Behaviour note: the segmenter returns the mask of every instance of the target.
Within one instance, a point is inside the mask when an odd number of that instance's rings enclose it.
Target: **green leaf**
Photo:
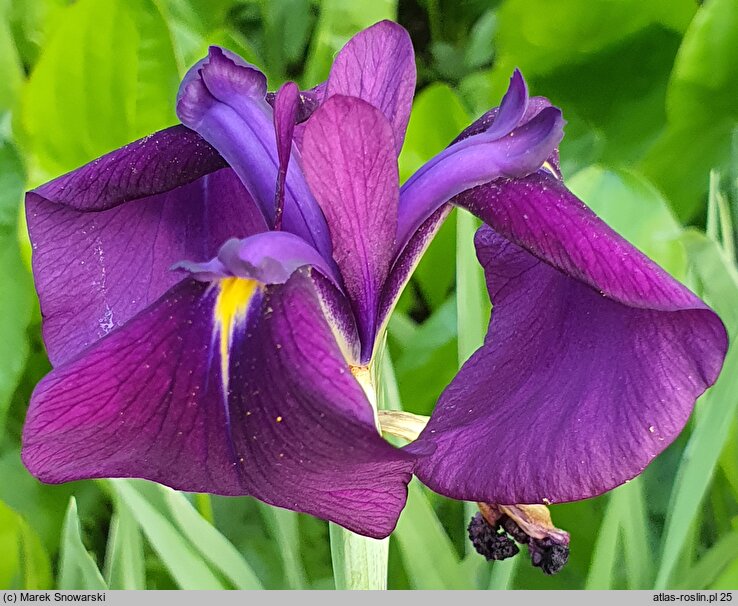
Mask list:
[[[401,345],[401,353],[394,356],[397,379],[405,410],[418,414],[429,414],[442,390],[456,374],[458,356],[456,336],[456,300],[452,295],[427,320],[414,331],[411,339],[398,341]],[[390,332],[391,340],[395,340],[394,334]],[[394,321],[390,327],[398,325]]]
[[[650,533],[644,501],[642,479],[636,478],[610,492],[607,508],[599,529],[586,584],[586,589],[610,589],[621,588],[620,579],[624,572],[627,589],[644,589],[650,587],[653,573],[653,560],[649,537]],[[617,566],[622,560],[624,567]]]
[[[170,30],[178,67],[182,75],[197,61],[207,55],[209,45],[220,45],[238,54],[248,61],[264,68],[263,61],[257,52],[251,39],[237,30],[238,24],[233,15],[239,5],[238,0],[154,0],[162,12]]]
[[[414,102],[403,147],[399,159],[400,176],[402,181],[406,180],[423,164],[446,147],[470,123],[470,118],[456,93],[445,84],[435,83],[424,89],[417,97]],[[453,259],[456,241],[453,222],[447,220],[436,235],[413,273],[413,283],[418,287],[429,309],[434,310],[443,303],[453,288],[455,275]],[[439,120],[438,115],[443,115],[445,120]]]
[[[559,0],[553,3],[547,0],[506,0],[498,10],[499,32],[497,41],[502,63],[514,57],[522,71],[540,74],[549,73],[558,66],[586,61],[591,55],[612,45],[653,23],[663,23],[681,30],[697,8],[691,0],[654,0],[644,3],[639,0]]]
[[[506,560],[494,562],[491,572],[488,589],[493,590],[505,590],[512,589],[516,571],[521,561],[521,556],[516,556]]]
[[[21,256],[20,246],[17,237],[17,221],[25,180],[24,170],[19,156],[10,144],[0,140],[0,264],[5,278],[2,298],[0,296],[0,358],[3,362],[0,366],[0,433],[4,427],[5,417],[10,400],[21,376],[29,353],[26,331],[30,322],[34,303],[32,282]]]
[[[92,502],[99,496],[95,483],[68,483],[60,485],[43,484],[34,478],[23,465],[20,456],[20,446],[13,446],[4,451],[0,457],[0,476],[3,480],[0,484],[0,499],[16,511],[23,512],[23,517],[40,537],[48,553],[53,557],[59,549],[60,541],[60,529],[63,523],[71,496],[76,495],[79,501]]]
[[[477,259],[473,236],[481,223],[469,213],[457,212],[456,285],[458,349],[458,362],[460,366],[483,344],[490,316],[491,307],[483,270]]]
[[[312,86],[324,80],[328,75],[334,56],[351,37],[359,31],[384,19],[395,19],[397,11],[397,0],[355,0],[351,2],[340,0],[324,0],[320,5],[320,15],[316,31],[313,37],[303,78],[305,85]]]
[[[311,0],[271,0],[262,4],[263,20],[263,33],[265,48],[265,64],[269,69],[270,75],[276,76],[279,80],[283,80],[288,65],[297,61],[304,56],[312,25]]]
[[[178,73],[169,32],[162,17],[149,0],[81,0],[58,14],[58,21],[29,80],[21,105],[21,125],[30,148],[41,169],[52,175],[67,171],[107,152],[175,122],[174,101],[178,83]]]
[[[158,0],[158,3],[169,19],[180,21],[189,29],[202,34],[215,30],[226,21],[229,10],[236,4],[238,0]]]
[[[734,591],[737,586],[738,588],[738,558],[736,558],[723,572],[709,588],[713,590],[729,590]]]
[[[24,77],[22,66],[20,61],[7,17],[0,11],[0,117],[5,111],[13,108]]]
[[[300,553],[300,542],[298,513],[259,502],[259,508],[273,538],[277,543],[287,586],[291,589],[303,589],[307,587],[307,581]]]
[[[46,589],[50,587],[52,582],[49,558],[38,536],[23,518],[0,500],[0,552],[4,555],[0,560],[0,589]]]
[[[67,590],[74,589],[78,590],[87,589],[96,590],[108,588],[94,560],[83,544],[77,508],[76,500],[71,497],[62,529],[61,549],[59,571],[57,580],[58,588]]]
[[[411,585],[416,589],[469,589],[473,587],[472,580],[465,574],[455,549],[434,511],[430,502],[426,496],[423,488],[417,480],[413,480],[410,484],[407,504],[401,515],[397,528],[391,537],[398,543]]]
[[[237,589],[261,589],[262,585],[257,576],[235,547],[213,526],[202,517],[184,495],[161,485],[159,489],[163,495],[174,520],[179,528],[180,532],[195,546],[204,558],[215,569],[221,572],[232,584]]]
[[[676,583],[675,589],[686,590],[699,590],[708,588],[730,564],[738,559],[738,532],[733,531],[723,536],[714,546],[707,551],[685,576]]]
[[[681,218],[691,218],[700,207],[708,188],[708,174],[711,168],[725,166],[730,157],[731,133],[738,123],[738,63],[735,59],[738,54],[738,4],[733,0],[710,0],[701,7],[685,35],[674,66],[667,97],[668,128],[644,160],[644,171],[673,203]]]
[[[597,539],[586,582],[585,588],[589,590],[602,590],[614,588],[614,577],[616,573],[615,567],[618,560],[619,533],[623,512],[619,506],[614,503],[611,495],[609,504],[597,535]]]
[[[136,482],[125,480],[111,480],[111,484],[118,496],[130,510],[152,547],[170,572],[181,589],[225,589],[223,585],[204,561],[198,550],[167,517],[160,512],[138,489]]]
[[[121,500],[117,498],[115,506],[115,512],[111,520],[105,561],[104,574],[107,585],[111,589],[141,590],[146,589],[146,578],[145,574],[143,541],[140,529],[129,509]]]
[[[474,234],[481,223],[477,218],[467,213],[457,210],[456,217],[457,244],[456,249],[456,293],[457,315],[457,357],[459,369],[468,360],[477,349],[483,345],[490,316],[491,305],[487,291],[484,272],[477,259],[474,243]],[[462,528],[466,528],[468,521],[476,512],[476,504],[467,501],[464,505],[461,522]],[[470,561],[470,566],[481,570],[484,563],[480,557]],[[467,554],[474,556],[474,548],[468,540],[465,544]]]
[[[507,0],[498,11],[497,55],[494,67],[487,75],[491,85],[474,88],[464,97],[479,110],[479,96],[484,96],[486,108],[494,104],[505,89],[512,70],[517,66],[521,69],[536,94],[543,94],[563,109],[569,124],[562,146],[563,167],[568,175],[570,163],[600,161],[629,162],[639,160],[661,132],[666,118],[664,105],[668,80],[683,30],[696,10],[693,0],[651,0],[646,3],[635,0],[564,0],[552,3],[545,0]],[[586,133],[585,139],[595,138],[596,148],[578,141]],[[592,155],[582,159],[583,148]]]
[[[470,117],[458,96],[448,85],[441,83],[434,83],[423,89],[414,101],[403,147],[399,159],[399,165],[401,181],[405,181],[423,164],[446,147],[470,123]],[[443,115],[443,120],[439,120],[439,115]]]
[[[454,211],[443,223],[420,260],[412,275],[413,286],[417,288],[427,308],[432,312],[438,309],[444,302],[453,290],[454,282],[454,253],[456,240],[454,214],[459,211]],[[408,288],[408,294],[412,293]]]
[[[733,0],[711,0],[703,5],[687,31],[675,65],[669,90],[668,107],[670,119],[688,121],[698,115],[728,116],[738,120],[738,106],[735,101],[738,96],[738,67],[734,61],[738,48],[738,6]]]
[[[654,560],[650,541],[651,527],[647,515],[643,491],[643,483],[641,478],[636,478],[617,489],[613,496],[623,512],[621,519],[622,537],[622,545],[625,561],[626,584],[628,589],[646,589],[651,587],[654,573]]]
[[[494,41],[497,28],[497,19],[495,11],[489,10],[482,15],[474,25],[470,33],[468,43],[465,50],[465,64],[468,69],[475,69],[483,66],[491,61],[494,53]]]
[[[700,513],[700,506],[708,487],[721,452],[729,435],[731,424],[738,409],[738,400],[734,395],[738,390],[738,348],[731,344],[720,377],[714,386],[698,403],[698,414],[673,487],[656,584],[657,588],[667,587],[675,571],[691,527]],[[714,307],[725,323],[732,340],[738,336],[738,278],[732,264],[725,256],[719,245],[698,232],[687,232],[684,239],[693,270],[703,285],[705,298]]]
[[[576,161],[587,161],[586,153],[595,154],[588,160],[617,164],[630,164],[640,160],[659,136],[666,120],[665,102],[669,76],[681,39],[675,32],[649,26],[619,41],[614,45],[588,57],[585,63],[563,64],[550,74],[531,77],[531,87],[550,98],[555,105],[561,107],[569,124],[566,129],[566,136],[561,146],[565,167]],[[594,144],[585,138],[595,136]]]
[[[47,32],[55,21],[57,15],[64,5],[68,3],[67,0],[5,0],[6,7],[6,13],[20,61],[22,65],[31,66],[36,63],[41,47],[45,42]]]

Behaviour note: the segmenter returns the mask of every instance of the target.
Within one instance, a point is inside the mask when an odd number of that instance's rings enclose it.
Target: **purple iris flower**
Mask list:
[[[714,311],[604,224],[562,182],[557,159],[563,124],[561,113],[542,97],[529,98],[522,76],[516,71],[500,106],[484,115],[400,187],[397,166],[415,88],[414,54],[408,34],[395,23],[382,22],[358,34],[338,53],[328,81],[306,92],[289,83],[272,95],[261,71],[217,46],[184,77],[176,107],[182,123],[133,143],[30,192],[26,201],[35,279],[44,318],[44,337],[54,369],[34,391],[24,430],[23,459],[30,472],[46,482],[108,477],[143,477],[183,490],[255,497],[271,504],[315,515],[370,537],[386,537],[396,525],[413,472],[430,488],[451,498],[498,504],[533,504],[577,500],[600,494],[639,474],[683,429],[696,398],[717,379],[728,344],[724,327]],[[402,288],[453,204],[484,220],[475,240],[494,308],[487,338],[440,397],[431,419],[415,442],[397,449],[378,434],[367,378],[389,316]]]

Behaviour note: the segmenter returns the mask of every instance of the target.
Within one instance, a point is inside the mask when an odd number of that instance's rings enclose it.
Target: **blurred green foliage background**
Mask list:
[[[40,316],[29,270],[30,251],[21,210],[23,191],[137,138],[174,123],[174,98],[180,76],[213,43],[228,47],[264,69],[274,90],[287,78],[309,87],[326,77],[333,55],[353,33],[383,18],[395,19],[410,31],[418,57],[418,92],[400,165],[403,178],[447,144],[470,121],[497,102],[514,67],[521,67],[534,93],[547,96],[564,110],[568,124],[561,150],[563,171],[570,187],[617,230],[710,302],[723,318],[734,340],[738,333],[738,284],[734,240],[738,205],[738,2],[731,0],[234,0],[0,0],[0,264],[4,278],[0,294],[0,588],[252,588],[332,588],[327,524],[312,518],[270,508],[253,500],[186,495],[139,481],[100,481],[46,487],[27,474],[19,459],[21,428],[30,393],[49,368],[40,337]],[[553,507],[554,521],[572,534],[571,562],[559,576],[546,577],[529,565],[524,554],[494,566],[470,551],[465,536],[469,508],[411,484],[409,504],[390,543],[390,588],[738,588],[738,453],[736,415],[738,400],[738,350],[732,347],[719,382],[700,402],[687,430],[641,477],[598,499]],[[417,270],[390,325],[386,396],[412,412],[428,414],[443,387],[482,338],[489,310],[471,243],[475,220],[453,214]]]

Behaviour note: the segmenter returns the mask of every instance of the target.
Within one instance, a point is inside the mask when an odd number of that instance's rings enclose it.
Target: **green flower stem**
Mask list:
[[[339,590],[383,590],[387,588],[387,579],[389,544],[389,539],[377,540],[356,534],[338,525],[330,523],[330,540],[335,588]],[[375,367],[371,367],[357,371],[354,375],[364,390],[374,410],[378,432],[379,426],[377,414],[378,402],[378,393],[383,394],[383,390],[377,390],[377,373]],[[383,351],[375,352],[375,359],[381,359]]]
[[[339,590],[383,590],[387,588],[387,575],[389,544],[389,539],[378,540],[358,535],[335,524],[330,523],[330,539],[335,588]]]

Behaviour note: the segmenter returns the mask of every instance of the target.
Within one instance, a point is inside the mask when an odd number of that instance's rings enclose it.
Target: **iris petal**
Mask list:
[[[523,179],[499,180],[461,195],[455,202],[472,210],[492,228],[484,227],[477,236],[478,257],[485,268],[494,311],[485,345],[472,356],[442,396],[418,443],[437,446],[435,454],[420,463],[416,474],[433,489],[455,498],[502,503],[534,503],[576,500],[597,495],[639,474],[681,431],[698,396],[717,379],[727,347],[725,328],[710,308],[611,230],[551,175],[543,171]]]
[[[171,264],[183,258],[205,261],[214,255],[223,241],[231,237],[243,237],[267,229],[262,216],[246,190],[216,152],[194,132],[182,127],[173,127],[131,144],[27,193],[26,210],[32,247],[34,276],[44,318],[44,338],[51,361],[56,365],[71,357],[130,318],[156,299],[181,278],[168,270]]]
[[[182,282],[132,320],[47,376],[34,391],[24,432],[23,459],[30,471],[43,480],[52,483],[92,477],[143,477],[183,490],[254,496],[266,502],[332,520],[362,534],[381,538],[390,533],[404,504],[413,461],[409,455],[390,446],[378,435],[369,403],[337,346],[307,274],[297,273],[285,284],[264,288],[251,281],[231,277],[211,287],[190,279]]]
[[[325,95],[326,100],[336,94],[360,98],[380,110],[392,126],[394,137],[394,145],[398,154],[402,146],[410,114],[416,81],[416,71],[412,43],[406,30],[393,22],[385,20],[367,28],[350,39],[335,58],[327,84]]]
[[[321,106],[307,124],[303,146],[303,164],[306,177],[327,219],[334,248],[333,256],[342,276],[346,293],[354,309],[362,343],[362,357],[365,362],[371,357],[377,326],[377,317],[380,292],[392,262],[397,221],[398,187],[398,171],[391,125],[379,110],[358,98],[336,95]]]
[[[287,82],[279,90],[274,101],[274,126],[276,135],[279,165],[276,187],[275,202],[275,215],[274,226],[275,230],[281,230],[284,209],[285,183],[292,150],[293,137],[299,109],[299,88],[292,82]]]
[[[220,248],[217,258],[205,263],[181,262],[175,265],[172,269],[181,269],[191,272],[196,279],[203,281],[211,281],[218,278],[233,277],[255,280],[268,285],[285,283],[293,273],[302,267],[309,266],[317,270],[339,287],[339,281],[332,268],[315,249],[299,237],[286,232],[263,232],[244,239],[231,239]]]
[[[196,131],[216,148],[236,172],[259,205],[269,225],[273,227],[275,218],[275,192],[280,164],[271,108],[266,100],[266,80],[262,73],[236,56],[217,47],[211,47],[208,57],[190,70],[181,85],[177,106],[178,115],[183,123]],[[306,184],[297,164],[293,162],[287,167],[284,185],[284,212],[282,220],[283,229],[302,237],[326,257],[330,258],[331,245],[324,219]]]
[[[401,235],[398,240],[400,249],[383,289],[377,323],[381,324],[387,320],[399,296],[426,249],[453,208],[447,201],[440,205],[416,227],[410,236]],[[535,98],[529,103],[527,86],[520,72],[516,69],[511,79],[509,87],[501,102],[500,106],[488,112],[462,132],[452,143],[456,151],[469,144],[474,145],[475,141],[460,143],[467,138],[484,133],[487,140],[496,140],[508,134],[520,124],[530,120],[545,107],[551,105],[547,101],[543,106],[539,102],[540,98]],[[439,154],[422,167],[415,179],[423,173],[431,171],[435,164],[444,160],[447,156]],[[421,212],[428,213],[428,207]],[[405,237],[408,241],[403,244]],[[403,209],[407,208],[403,202]],[[419,216],[416,221],[423,218]],[[407,200],[407,189],[405,194]]]
[[[461,192],[501,177],[522,177],[537,170],[553,152],[563,136],[563,120],[557,108],[549,107],[543,109],[533,118],[501,138],[492,138],[483,133],[471,137],[449,147],[418,170],[401,188],[397,240],[400,251],[427,218],[446,202]]]

